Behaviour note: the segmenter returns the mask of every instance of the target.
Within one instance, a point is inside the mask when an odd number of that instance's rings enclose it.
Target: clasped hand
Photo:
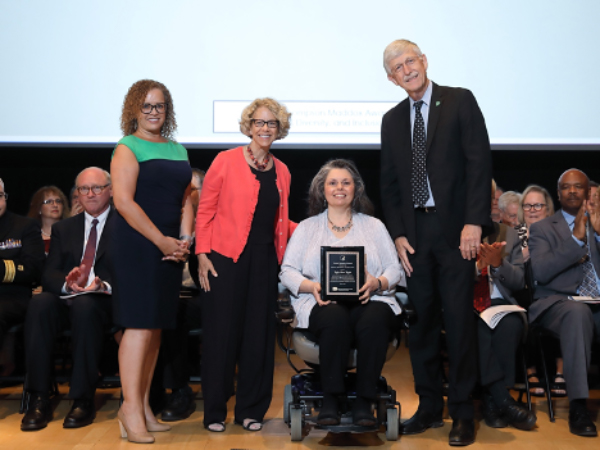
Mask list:
[[[87,278],[84,272],[85,268],[85,264],[81,264],[83,265],[73,268],[65,278],[67,292],[75,292],[73,293],[88,292],[103,291],[105,290],[105,286],[101,279],[96,276],[88,286],[86,286]]]
[[[190,253],[189,248],[190,242],[183,240],[179,240],[172,237],[165,237],[165,240],[163,244],[160,248],[164,256],[162,259],[163,261],[167,260],[169,261],[182,262],[186,261],[188,256]]]

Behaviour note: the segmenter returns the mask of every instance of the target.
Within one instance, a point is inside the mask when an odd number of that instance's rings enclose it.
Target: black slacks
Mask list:
[[[482,386],[488,386],[500,380],[507,388],[515,385],[516,357],[519,345],[522,341],[524,325],[526,317],[523,313],[510,313],[502,319],[495,329],[491,329],[482,319],[477,319],[478,329],[478,338],[480,381]],[[505,304],[503,299],[492,299],[492,306]]]
[[[237,363],[238,369],[235,414],[235,420],[240,422],[247,418],[262,421],[269,407],[272,398],[276,320],[274,315],[277,297],[278,265],[274,244],[248,244],[237,262],[213,251],[209,256],[219,277],[209,275],[210,291],[203,294],[202,305],[203,343],[202,386],[204,401],[204,425],[225,421],[227,413],[227,401],[230,395]]]
[[[419,409],[439,415],[443,409],[443,379],[440,340],[441,330],[445,326],[449,364],[448,410],[452,419],[473,419],[474,410],[470,396],[477,380],[476,318],[473,312],[473,279],[475,260],[466,260],[462,258],[459,248],[451,248],[442,233],[442,225],[437,214],[415,211],[417,235],[416,252],[408,257],[414,271],[407,279],[408,294],[417,314],[416,322],[411,326],[409,344],[416,392],[420,397]]]
[[[163,330],[162,337],[161,348],[157,365],[157,371],[162,370],[163,384],[164,388],[173,390],[180,389],[188,385],[190,374],[190,370],[188,356],[188,343],[189,339],[188,334],[189,330],[196,329],[201,327],[201,310],[200,295],[189,298],[179,300],[179,307],[177,319],[177,328],[170,330]]]
[[[51,293],[44,292],[33,297],[30,302],[25,324],[25,339],[27,382],[27,391],[46,394],[50,391],[52,374],[53,352],[56,338],[61,331],[70,327],[72,335],[73,367],[69,395],[73,399],[93,399],[99,375],[99,365],[106,331],[112,323],[112,302],[110,297],[105,295],[89,294],[74,298],[71,305],[67,306],[64,300]]]
[[[353,344],[357,347],[357,394],[368,399],[376,399],[376,385],[385,361],[387,349],[393,330],[395,315],[388,304],[377,301],[371,301],[364,305],[331,304],[324,306],[314,305],[309,318],[309,331],[317,336],[319,347],[319,361],[323,392],[334,394],[341,394],[345,392],[344,378],[347,368],[349,353]]]
[[[28,298],[14,298],[11,296],[0,296],[0,347],[1,349],[6,332],[13,326],[23,322],[25,319],[28,306],[30,299]]]

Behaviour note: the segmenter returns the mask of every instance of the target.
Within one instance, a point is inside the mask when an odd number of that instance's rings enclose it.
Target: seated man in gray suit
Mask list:
[[[538,324],[559,338],[564,362],[564,371],[570,403],[569,424],[571,433],[581,436],[597,436],[596,428],[590,417],[586,404],[589,393],[587,376],[590,360],[591,348],[595,328],[600,329],[600,310],[598,306],[569,300],[569,296],[598,296],[600,265],[600,210],[586,215],[587,200],[589,189],[589,179],[581,170],[571,169],[562,174],[558,182],[558,196],[562,209],[555,214],[531,226],[529,244],[534,280],[534,301],[529,310],[529,322]]]
[[[482,318],[477,321],[478,330],[480,382],[483,388],[482,404],[483,416],[487,425],[496,428],[502,428],[508,425],[525,430],[531,430],[536,424],[536,415],[515,402],[507,389],[515,385],[515,364],[518,347],[522,339],[526,316],[522,313],[510,313],[503,317],[493,330]],[[504,224],[493,222],[493,232],[482,241],[480,254],[476,264],[476,282],[474,290],[474,306],[476,311],[481,312],[492,306],[503,305],[518,305],[513,293],[525,288],[524,264],[520,241],[516,230]],[[492,203],[494,198],[495,182],[492,180]]]

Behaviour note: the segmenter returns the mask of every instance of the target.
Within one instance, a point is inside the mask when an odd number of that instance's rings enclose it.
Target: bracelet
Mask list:
[[[378,291],[382,291],[382,283],[380,279],[378,278],[377,277],[378,285]]]
[[[193,238],[189,235],[183,235],[179,237],[179,240],[184,240],[190,242],[192,239]]]

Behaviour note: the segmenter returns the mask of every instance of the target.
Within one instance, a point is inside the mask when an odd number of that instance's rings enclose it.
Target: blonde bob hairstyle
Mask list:
[[[290,123],[291,113],[289,113],[285,106],[271,98],[257,98],[243,110],[240,122],[240,131],[245,135],[251,138],[252,136],[252,117],[258,108],[263,107],[267,108],[276,118],[279,122],[276,140],[282,139],[286,137],[290,128]]]
[[[412,51],[420,58],[424,55],[419,48],[416,43],[404,39],[396,40],[389,44],[384,51],[384,67],[388,75],[393,74],[389,65],[392,60],[403,54],[408,51]]]
[[[519,223],[525,223],[523,209],[523,205],[528,194],[532,192],[536,192],[542,194],[545,200],[548,216],[552,216],[555,212],[554,207],[554,203],[548,191],[544,188],[538,185],[528,185],[521,195],[521,199],[519,205],[518,217]]]

